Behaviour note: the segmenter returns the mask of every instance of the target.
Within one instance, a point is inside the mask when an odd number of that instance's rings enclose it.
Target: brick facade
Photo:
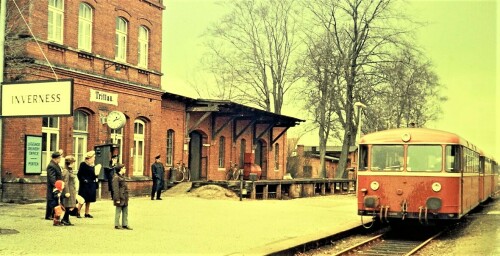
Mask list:
[[[127,119],[122,135],[121,162],[126,165],[131,196],[150,194],[151,185],[151,166],[157,153],[161,154],[164,164],[167,151],[167,133],[170,129],[174,134],[173,165],[181,161],[188,164],[190,157],[189,138],[195,133],[202,134],[202,146],[199,155],[201,164],[199,180],[223,180],[230,163],[240,163],[240,147],[242,139],[246,141],[245,153],[255,151],[254,136],[261,135],[260,142],[265,146],[262,154],[265,161],[266,179],[281,179],[286,172],[286,134],[278,135],[288,127],[293,126],[300,120],[261,111],[238,105],[238,111],[249,113],[255,111],[267,119],[263,122],[254,122],[250,129],[243,130],[252,120],[233,121],[226,125],[229,117],[216,116],[221,112],[213,111],[204,121],[193,127],[207,112],[188,112],[189,107],[198,102],[194,99],[166,93],[161,89],[161,50],[163,1],[159,0],[104,1],[90,0],[84,1],[64,0],[64,17],[63,44],[48,41],[48,0],[34,1],[18,0],[19,5],[28,5],[23,9],[34,33],[59,79],[74,79],[73,112],[83,113],[88,118],[87,129],[84,133],[87,147],[83,151],[90,151],[97,145],[110,143],[114,135],[104,121],[109,112],[117,110],[123,112]],[[1,166],[2,192],[1,202],[37,201],[45,199],[46,179],[44,175],[24,173],[25,135],[43,135],[42,117],[3,118],[2,162]],[[22,77],[7,66],[5,81],[28,80],[54,80],[54,75],[35,42],[29,39],[24,45],[23,54],[33,60],[26,65]],[[80,2],[92,6],[93,14],[92,52],[78,50],[78,13]],[[66,155],[75,154],[75,145],[74,116],[59,117],[58,138],[57,148],[63,149]],[[128,20],[127,62],[115,61],[115,25],[117,16]],[[147,69],[138,67],[138,26],[146,26],[149,31],[149,60]],[[144,124],[144,146],[142,163],[133,153],[137,150],[134,130],[136,121]],[[117,96],[117,105],[95,101],[92,97],[92,90]],[[223,168],[219,168],[219,136],[225,136],[225,151]],[[278,158],[280,167],[275,169],[275,143],[281,144]],[[107,185],[104,181],[99,188],[103,198],[109,198]],[[236,140],[234,131],[243,131]],[[269,130],[269,123],[279,124]],[[120,72],[115,72],[116,67],[120,67]],[[270,145],[271,140],[276,140],[274,145]],[[134,173],[137,168],[142,171]],[[262,117],[251,117],[256,120]],[[219,132],[214,138],[215,131]]]

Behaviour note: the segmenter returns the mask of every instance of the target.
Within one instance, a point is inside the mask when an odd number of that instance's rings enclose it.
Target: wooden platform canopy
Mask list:
[[[270,112],[247,106],[227,100],[197,99],[166,92],[161,98],[166,99],[181,101],[186,104],[186,123],[190,124],[191,113],[203,113],[199,119],[194,122],[190,127],[186,127],[186,135],[195,130],[206,118],[211,117],[211,137],[216,138],[218,134],[230,124],[232,124],[232,138],[235,143],[239,137],[250,129],[253,135],[253,144],[255,145],[259,139],[268,133],[270,145],[273,145],[280,137],[284,135],[289,128],[297,125],[305,121],[300,119]],[[257,134],[257,125],[265,125],[265,129]],[[281,131],[277,134],[272,133],[274,127],[282,127]],[[224,122],[218,126],[216,125],[219,118],[224,118]],[[244,127],[238,126],[238,122],[245,122]]]

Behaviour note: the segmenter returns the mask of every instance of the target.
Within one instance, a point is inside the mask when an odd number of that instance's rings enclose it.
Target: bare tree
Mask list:
[[[409,49],[404,49],[393,56],[394,61],[385,63],[379,65],[379,71],[383,79],[380,87],[377,93],[377,97],[371,98],[374,102],[369,105],[375,106],[367,111],[367,118],[366,126],[367,130],[377,130],[393,128],[409,127],[412,122],[418,127],[424,126],[427,122],[436,120],[439,116],[441,112],[441,104],[448,99],[442,96],[440,92],[445,87],[438,83],[437,75],[432,70],[432,66],[430,61],[424,60],[418,51],[413,51]],[[384,117],[382,121],[380,117]]]
[[[353,143],[356,136],[356,121],[354,117],[353,105],[357,99],[361,97],[360,82],[361,77],[366,78],[377,65],[387,60],[390,51],[401,42],[400,37],[405,31],[396,28],[392,22],[396,17],[391,11],[393,2],[389,0],[372,0],[368,1],[358,0],[317,0],[307,2],[308,9],[312,12],[319,26],[324,27],[332,37],[332,46],[342,61],[342,74],[344,85],[339,92],[342,96],[338,102],[337,112],[338,118],[344,129],[344,134],[342,140],[342,150],[338,168],[337,177],[341,177],[346,168],[349,146]]]
[[[293,55],[297,45],[295,39],[297,19],[296,0],[244,0],[229,2],[230,12],[218,23],[209,29],[210,39],[207,43],[209,54],[204,59],[205,64],[213,74],[218,84],[218,95],[245,104],[255,105],[267,111],[280,114],[282,109],[285,94],[297,80],[300,77],[295,75]]]
[[[320,166],[319,173],[321,177],[326,177],[325,163],[326,146],[335,122],[336,116],[336,102],[338,101],[340,84],[342,83],[341,79],[342,65],[341,59],[331,46],[331,38],[329,33],[323,33],[319,36],[315,36],[314,32],[307,33],[308,39],[307,43],[308,47],[305,55],[304,72],[307,81],[302,93],[306,96],[305,101],[306,101],[305,108],[309,113],[312,118],[312,122],[317,125],[319,138]]]
[[[5,81],[14,81],[23,80],[28,73],[26,69],[30,67],[35,60],[26,54],[26,42],[33,40],[28,28],[24,22],[19,11],[11,1],[7,6],[7,12],[6,22],[7,20],[5,35],[5,59],[6,71]],[[23,5],[19,6],[21,12],[26,18],[29,17],[29,7],[33,0],[29,0]]]

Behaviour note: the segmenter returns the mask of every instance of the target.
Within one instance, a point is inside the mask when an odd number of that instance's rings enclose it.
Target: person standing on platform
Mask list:
[[[113,201],[115,206],[115,229],[121,229],[132,230],[128,224],[128,204],[129,200],[128,189],[127,183],[124,176],[126,169],[123,164],[117,164],[114,169],[115,173],[112,180],[113,192],[114,193],[113,197]],[[119,225],[120,213],[122,216],[122,226]]]
[[[151,196],[151,200],[154,200],[156,193],[156,199],[158,200],[162,200],[161,197],[161,192],[163,188],[164,184],[164,173],[165,173],[163,164],[160,161],[160,154],[158,154],[155,158],[155,163],[151,165],[153,183],[152,188]]]
[[[46,198],[47,200],[45,218],[47,220],[53,220],[53,207],[49,206],[49,201],[52,200],[53,191],[55,187],[55,182],[58,180],[62,180],[62,171],[59,165],[59,163],[61,159],[61,154],[58,152],[54,152],[51,156],[51,160],[47,167],[47,189]]]
[[[73,226],[69,219],[70,214],[74,212],[76,216],[77,209],[76,206],[76,176],[74,173],[74,169],[75,157],[71,155],[65,156],[65,166],[62,172],[63,180],[65,184],[64,190],[61,192],[64,196],[62,199],[62,203],[66,211],[64,215],[61,223],[64,225]]]
[[[108,182],[108,189],[112,199],[113,197],[113,193],[112,180],[115,172],[114,167],[117,165],[118,157],[117,155],[113,155],[111,159],[109,168],[106,168],[105,171],[106,178]]]
[[[95,173],[95,151],[90,151],[85,154],[85,161],[80,164],[77,175],[80,185],[79,190],[79,194],[84,198],[85,202],[85,218],[93,218],[89,211],[91,202],[96,202],[97,179],[97,175]],[[79,207],[81,208],[81,204]]]

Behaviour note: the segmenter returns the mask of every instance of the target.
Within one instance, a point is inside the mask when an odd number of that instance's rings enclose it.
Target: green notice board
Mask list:
[[[25,174],[41,174],[42,170],[42,136],[26,135],[25,138]]]

